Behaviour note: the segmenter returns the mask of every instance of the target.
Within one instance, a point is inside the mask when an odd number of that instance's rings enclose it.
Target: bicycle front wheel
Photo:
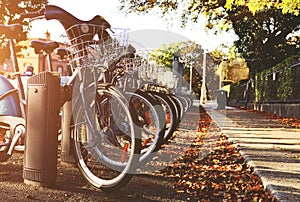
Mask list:
[[[73,106],[73,113],[74,123],[73,135],[76,161],[80,171],[89,183],[95,187],[107,190],[114,190],[119,188],[126,184],[131,178],[134,173],[138,165],[140,152],[140,138],[137,137],[138,129],[134,124],[126,99],[110,86],[98,85],[96,95],[92,93],[84,96],[84,100],[79,98]],[[114,115],[115,112],[118,116]]]
[[[132,113],[136,114],[137,118],[135,123],[140,129],[141,146],[142,145],[141,151],[140,162],[144,164],[149,161],[155,156],[154,152],[158,151],[162,144],[166,126],[166,120],[165,116],[164,111],[161,105],[155,97],[148,93],[140,90],[136,90],[135,92],[125,92],[125,94],[130,103]]]
[[[150,91],[159,101],[163,107],[163,108],[165,112],[166,120],[166,128],[163,140],[163,144],[164,144],[170,139],[177,127],[179,123],[179,115],[175,108],[175,104],[172,101],[168,94],[161,93],[153,91]]]

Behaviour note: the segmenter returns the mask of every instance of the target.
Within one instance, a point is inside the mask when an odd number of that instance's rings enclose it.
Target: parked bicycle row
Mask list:
[[[70,121],[62,120],[61,127],[68,128],[70,142],[72,146],[76,164],[83,175],[91,185],[106,190],[118,188],[126,184],[135,173],[137,169],[142,167],[154,158],[156,153],[172,136],[184,114],[192,105],[192,97],[188,94],[175,94],[166,87],[138,80],[132,76],[140,67],[149,65],[147,58],[143,58],[137,52],[134,47],[129,44],[125,32],[116,37],[112,34],[110,24],[100,16],[95,16],[91,21],[81,21],[66,11],[56,6],[48,5],[43,9],[34,13],[21,14],[21,18],[56,20],[60,22],[65,29],[68,40],[67,49],[59,48],[56,42],[40,42],[36,41],[31,44],[39,53],[45,52],[49,57],[49,71],[52,71],[50,53],[55,50],[62,60],[67,60],[72,68],[72,75],[66,84],[62,86],[64,94],[61,106],[67,102],[72,102],[72,113],[70,113]],[[11,156],[15,147],[23,143],[22,139],[26,139],[26,115],[31,112],[26,109],[26,102],[20,74],[15,74],[19,88],[15,89],[3,76],[0,80],[6,85],[1,85],[1,91],[0,104],[2,109],[13,109],[16,113],[10,113],[1,109],[0,123],[1,136],[0,141],[1,161],[6,160]],[[22,25],[0,25],[0,35],[11,44],[11,58],[14,62],[15,72],[19,73],[14,46],[14,41],[17,37],[17,33],[21,31]],[[7,86],[5,90],[2,86]]]

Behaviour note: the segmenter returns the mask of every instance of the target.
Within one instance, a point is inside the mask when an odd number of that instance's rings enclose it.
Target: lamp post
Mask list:
[[[203,69],[202,80],[201,91],[200,100],[200,104],[204,104],[205,103],[206,93],[206,86],[205,88],[206,84],[206,52],[204,49],[203,58]]]
[[[193,68],[193,64],[191,64],[190,67],[190,76],[189,89],[189,90],[191,94],[193,90],[192,87],[192,77],[193,79],[192,75],[193,71],[192,72]]]
[[[222,65],[219,65],[219,72],[220,70],[219,75],[219,89],[223,88],[222,87],[222,68],[223,70]]]

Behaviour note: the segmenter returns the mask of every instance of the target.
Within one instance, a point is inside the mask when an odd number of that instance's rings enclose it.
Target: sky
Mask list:
[[[231,43],[233,39],[232,33],[222,36],[216,36],[211,34],[207,34],[204,29],[205,21],[204,17],[199,20],[199,23],[192,25],[184,29],[180,27],[180,21],[166,21],[158,15],[153,13],[148,15],[128,14],[118,9],[120,5],[118,0],[53,0],[49,0],[49,4],[55,5],[60,7],[71,13],[78,18],[84,20],[89,20],[96,15],[101,15],[110,23],[112,27],[128,29],[140,36],[141,34],[145,36],[143,39],[144,46],[154,46],[150,48],[156,48],[164,43],[166,44],[189,39],[198,43],[205,49],[209,51],[215,49],[222,43]],[[62,26],[57,22],[53,20],[48,21],[44,20],[33,22],[33,27],[30,36],[31,38],[42,37],[46,31],[50,31],[52,40],[61,40],[61,36],[64,32]],[[162,30],[159,32],[155,32],[158,30]]]

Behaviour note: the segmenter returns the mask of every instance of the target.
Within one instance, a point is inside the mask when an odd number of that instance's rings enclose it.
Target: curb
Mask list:
[[[264,164],[259,165],[255,163],[265,162],[264,160],[268,161],[268,155],[262,159],[258,160],[261,156],[257,155],[258,159],[255,159],[256,155],[253,152],[257,147],[248,146],[247,144],[250,144],[252,139],[248,142],[242,139],[239,135],[235,136],[235,132],[231,135],[227,133],[226,128],[230,128],[230,125],[233,124],[233,129],[236,122],[226,116],[226,121],[230,121],[229,125],[228,122],[224,129],[224,122],[223,125],[221,119],[223,115],[220,111],[220,115],[214,108],[214,104],[209,106],[205,105],[203,107],[209,115],[214,121],[220,130],[237,149],[244,158],[246,162],[260,178],[265,189],[274,197],[276,201],[285,202],[290,202],[299,201],[300,196],[298,186],[293,187],[289,184],[290,182],[285,183],[285,179],[291,179],[295,178],[296,182],[298,182],[297,176],[299,176],[297,167],[296,170],[296,174],[291,171],[287,170],[288,171],[283,173],[288,176],[288,178],[282,177],[279,172],[283,172],[281,169],[276,169],[276,166],[267,168],[264,168]],[[277,154],[277,150],[270,148],[270,152],[271,151]],[[274,161],[275,165],[281,161]],[[285,153],[280,153],[280,155],[275,157],[279,157]],[[241,144],[245,144],[245,147],[239,145]],[[296,158],[295,163],[299,162]],[[237,129],[236,134],[239,134]],[[255,129],[252,133],[255,134]],[[252,153],[247,153],[248,150]],[[238,128],[239,126],[237,123]],[[296,176],[292,175],[295,174]],[[271,177],[274,176],[274,178]],[[274,179],[274,181],[271,180]]]

